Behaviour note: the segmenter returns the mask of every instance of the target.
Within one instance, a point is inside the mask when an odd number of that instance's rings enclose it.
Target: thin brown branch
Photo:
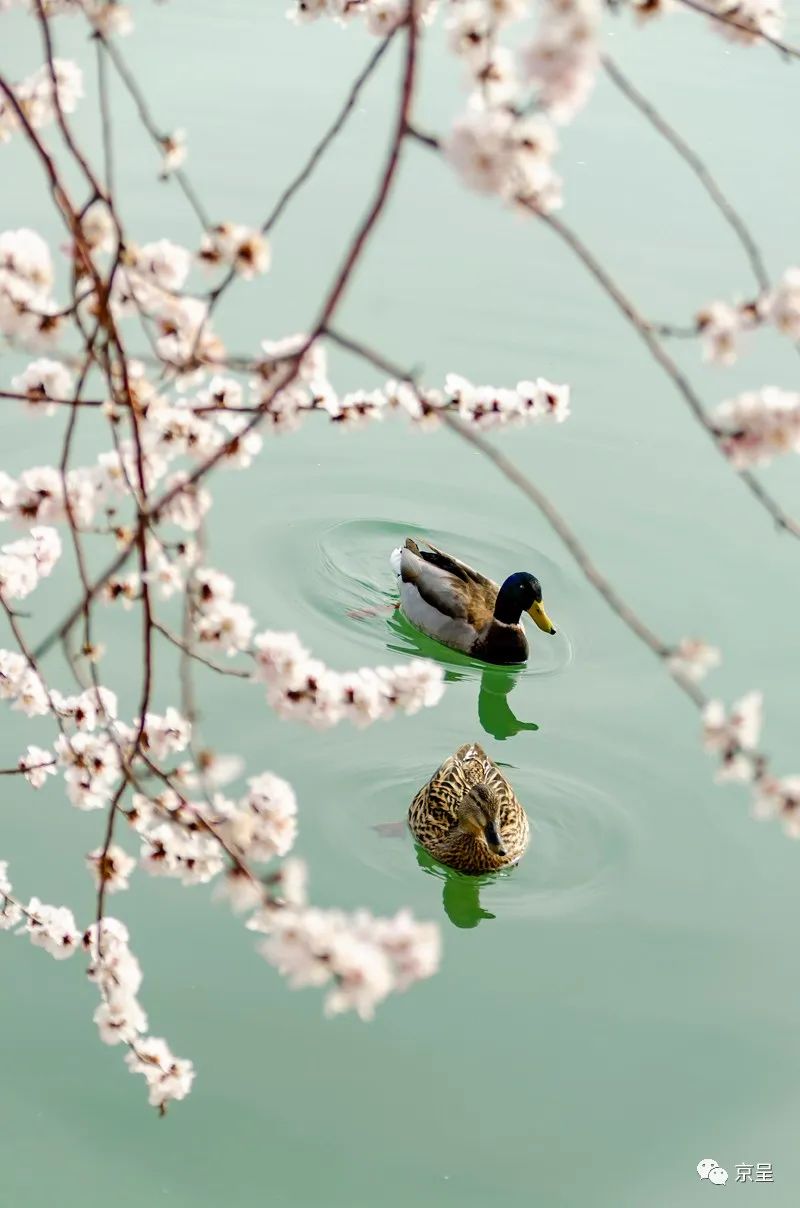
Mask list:
[[[712,441],[717,452],[730,464],[720,443],[715,429],[705,412],[702,402],[689,381],[666,350],[649,323],[636,309],[604,267],[573,230],[554,214],[544,214],[531,207],[532,211],[570,248],[635,330],[655,360],[673,382],[696,419]],[[765,509],[779,528],[800,539],[800,524],[783,509],[750,471],[735,471],[753,496]]]
[[[800,58],[800,49],[793,46],[763,31],[743,22],[738,21],[734,15],[728,15],[710,8],[696,0],[678,0],[685,6],[715,21],[747,33],[756,39],[761,40],[775,48],[783,55],[788,58]]]
[[[44,49],[53,91],[53,103],[58,126],[69,150],[80,167],[96,197],[105,198],[106,194],[101,184],[95,175],[88,161],[77,144],[66,121],[61,101],[54,61],[55,57],[49,21],[41,0],[35,0],[36,11],[42,34]]]
[[[29,772],[49,767],[54,767],[56,763],[55,759],[32,764],[12,768],[0,769],[0,776],[24,775]]]
[[[642,621],[595,565],[573,530],[544,493],[503,454],[479,433],[470,428],[457,416],[443,412],[442,421],[462,439],[477,449],[499,469],[501,473],[534,503],[567,548],[584,575],[623,623],[662,661],[668,659],[673,650]],[[671,671],[677,684],[699,708],[707,703],[704,695],[694,684]]]
[[[398,31],[398,27],[391,31],[379,44],[369,57],[366,64],[355,80],[342,107],[330,126],[312,151],[308,159],[297,175],[285,189],[261,227],[261,233],[268,236],[293,198],[311,176],[327,150],[345,125],[356,104],[362,89],[376,69]],[[235,268],[230,268],[219,284],[209,292],[207,312],[195,343],[199,343],[202,332],[222,296],[237,276]]]
[[[197,653],[195,649],[190,647],[185,639],[178,636],[160,622],[154,621],[153,626],[164,638],[189,658],[199,663],[218,674],[245,679],[252,679],[251,673],[243,669],[223,666]]]
[[[107,58],[99,38],[95,42],[99,102],[100,108],[106,187],[107,193],[112,197],[114,188],[114,160],[110,96]]]
[[[391,377],[406,381],[415,382],[418,375],[416,372],[410,374],[400,369],[389,360],[370,348],[364,343],[346,335],[328,326],[324,328],[322,334],[333,343],[345,350],[368,361],[374,366]]]
[[[352,84],[345,102],[331,125],[314,148],[302,169],[281,195],[273,209],[263,223],[261,229],[263,234],[269,234],[280,218],[291,200],[310,177],[330,145],[341,131],[353,110],[364,86],[376,69],[390,45],[397,30],[396,28],[382,40]]]
[[[137,82],[115,42],[93,26],[96,37],[111,62],[133,101],[143,125],[153,141],[163,153],[168,136],[161,132],[150,110],[145,97]],[[177,183],[204,230],[210,229],[213,224],[190,179],[182,168],[178,168],[169,174]]]
[[[606,73],[618,89],[647,119],[691,169],[742,245],[760,290],[764,291],[769,288],[769,279],[761,253],[752,234],[741,216],[725,194],[699,155],[667,121],[651,102],[643,96],[609,55],[605,53],[601,60]]]
[[[352,273],[387,202],[399,165],[401,146],[408,131],[417,60],[417,33],[410,11],[405,23],[406,39],[402,85],[396,121],[385,163],[373,201],[355,234],[323,303],[317,320],[304,346],[287,361],[287,368],[278,378],[256,414],[234,440],[239,441],[262,422],[273,397],[293,383],[298,375],[303,355],[326,328],[344,294]],[[82,613],[87,600],[91,601],[102,589],[110,577],[122,567],[139,540],[135,537],[124,546],[102,574],[91,583],[89,589],[61,623],[54,628],[37,647],[35,656],[40,657],[69,630]],[[228,455],[235,441],[224,444],[199,465],[185,480],[174,485],[149,507],[140,509],[140,525],[155,522],[178,495],[191,489]]]
[[[76,409],[101,407],[105,405],[104,400],[65,398],[54,398],[49,396],[33,397],[31,395],[0,390],[0,399],[17,401],[28,404],[33,407],[54,405],[67,407]]]

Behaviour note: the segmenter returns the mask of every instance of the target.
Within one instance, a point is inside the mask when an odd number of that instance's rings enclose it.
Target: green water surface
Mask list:
[[[524,567],[539,575],[558,638],[536,634],[530,665],[513,686],[455,659],[441,707],[388,725],[318,734],[276,719],[256,689],[205,676],[202,736],[245,760],[249,775],[268,768],[292,780],[302,806],[298,854],[308,861],[315,902],[391,913],[404,904],[443,927],[443,964],[437,977],[384,1004],[373,1023],[323,1019],[317,991],[291,992],[253,950],[252,937],[208,891],[139,877],[114,907],[127,922],[146,975],[142,995],[154,1031],[197,1064],[195,1091],[162,1122],[145,1105],[142,1087],[94,1034],[95,995],[78,962],[59,965],[21,939],[0,935],[0,1208],[213,1208],[263,1204],[281,1208],[689,1208],[723,1198],[787,1208],[800,1197],[800,953],[797,942],[800,851],[779,829],[752,821],[743,789],[715,787],[694,711],[590,588],[540,516],[481,457],[446,432],[423,436],[392,420],[346,437],[319,422],[268,442],[252,473],[219,475],[211,521],[213,563],[233,575],[262,627],[296,629],[314,652],[338,668],[406,659],[414,636],[386,613],[357,621],[346,614],[390,599],[389,550],[407,533],[425,533],[496,577]],[[538,374],[573,385],[573,417],[561,427],[520,430],[497,439],[558,504],[619,589],[668,640],[701,634],[725,651],[712,688],[727,700],[757,686],[767,694],[765,746],[782,774],[798,770],[797,623],[800,546],[776,534],[595,284],[546,229],[463,190],[445,166],[419,146],[409,147],[395,194],[341,312],[341,325],[439,384],[449,370],[503,386]],[[362,31],[285,23],[286,0],[176,3],[137,6],[137,31],[124,47],[164,127],[188,127],[191,175],[215,218],[260,222],[335,111],[372,44]],[[587,109],[564,135],[565,217],[586,236],[648,314],[682,322],[707,300],[753,292],[743,253],[684,167],[604,79]],[[636,31],[626,17],[607,21],[606,46],[703,153],[758,232],[772,273],[798,260],[796,117],[800,72],[768,51],[735,49],[683,13]],[[219,328],[235,353],[307,326],[375,181],[388,133],[399,63],[394,54],[365,95],[336,149],[275,231],[273,271],[259,284],[236,284],[219,311]],[[533,844],[520,869],[477,889],[420,861],[408,839],[383,839],[372,826],[401,817],[418,786],[462,742],[478,739],[503,764],[532,816]],[[0,848],[18,889],[92,917],[93,892],[81,857],[99,842],[103,818],[75,813],[57,791],[1,783]],[[155,160],[127,98],[113,90],[123,215],[142,241],[165,235],[195,247],[200,232],[175,188],[155,182]],[[708,404],[764,382],[794,387],[798,360],[788,344],[763,334],[734,370],[704,367],[694,344],[676,350]],[[0,149],[0,227],[33,226],[56,243],[61,237],[30,153],[18,139]],[[12,473],[56,458],[63,416],[34,425],[7,402],[0,413],[2,467]],[[424,45],[419,124],[443,131],[459,104],[458,75],[438,31]],[[139,670],[125,613],[103,617],[110,680],[133,712]],[[42,61],[35,36],[20,14],[0,16],[0,69],[17,78]],[[0,766],[9,766],[29,741],[47,744],[50,727],[3,710]],[[56,575],[35,598],[34,637],[56,619],[78,586]],[[764,475],[790,508],[800,511],[796,464],[787,460]],[[58,22],[59,49],[93,70],[93,51],[70,20]],[[334,380],[343,390],[378,380],[345,354],[332,355]],[[774,1185],[735,1185],[736,1163],[773,1163]],[[726,1189],[698,1180],[694,1167],[710,1155],[732,1173]],[[175,666],[167,657],[156,680],[156,704],[175,702]],[[86,105],[76,128],[96,148],[97,123]],[[87,420],[80,447],[90,459],[99,439]],[[3,352],[4,381],[21,362]]]

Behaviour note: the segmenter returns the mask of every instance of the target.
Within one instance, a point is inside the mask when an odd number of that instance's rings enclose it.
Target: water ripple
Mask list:
[[[539,764],[525,769],[504,767],[532,822],[529,848],[517,868],[482,877],[467,877],[449,870],[418,850],[417,861],[425,872],[442,879],[446,905],[462,896],[467,910],[471,899],[493,918],[549,918],[585,910],[600,898],[629,857],[636,829],[633,817],[609,795],[581,778]],[[369,867],[393,879],[406,881],[415,870],[411,834],[396,839],[381,836],[374,823],[404,819],[413,796],[430,775],[432,768],[418,764],[401,770],[375,769],[368,785],[357,794],[349,794],[335,811],[325,811],[323,823],[331,842]],[[453,919],[460,926],[475,925]]]

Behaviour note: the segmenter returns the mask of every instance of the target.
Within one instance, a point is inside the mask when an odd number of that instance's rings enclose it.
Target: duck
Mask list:
[[[437,861],[465,874],[476,875],[511,867],[520,860],[526,849],[530,834],[529,820],[512,787],[499,768],[477,743],[465,743],[452,755],[448,757],[414,798],[409,808],[408,825],[417,842]]]
[[[557,632],[542,604],[542,589],[539,580],[530,572],[514,572],[500,586],[468,565],[425,540],[425,551],[409,536],[403,545],[392,552],[390,562],[397,578],[401,612],[418,629],[449,647],[486,662],[496,664],[525,663],[529,652],[528,640],[521,622],[522,611],[527,612],[541,631],[553,635]]]

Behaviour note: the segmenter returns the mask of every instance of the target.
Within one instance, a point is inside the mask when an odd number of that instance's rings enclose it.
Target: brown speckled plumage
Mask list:
[[[500,770],[477,743],[467,743],[446,760],[431,779],[416,795],[409,809],[409,826],[418,842],[436,859],[465,873],[476,874],[508,867],[516,863],[524,853],[529,837],[528,819],[511,786]],[[485,818],[489,831],[494,826],[503,851],[494,850],[475,818]]]

